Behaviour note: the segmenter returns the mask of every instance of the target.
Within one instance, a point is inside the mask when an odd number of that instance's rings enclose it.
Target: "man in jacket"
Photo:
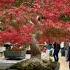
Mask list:
[[[60,48],[60,44],[59,44],[55,42],[53,45],[54,47],[54,55],[53,53],[54,59],[57,63],[59,59],[58,55]]]
[[[68,53],[68,57],[69,65],[69,70],[70,68],[70,47],[69,45]]]

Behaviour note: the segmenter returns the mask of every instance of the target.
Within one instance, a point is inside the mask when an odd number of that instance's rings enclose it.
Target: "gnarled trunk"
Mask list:
[[[38,44],[37,43],[37,42],[34,36],[33,37],[33,41],[30,47],[31,49],[31,56],[34,57],[41,58],[41,51]]]

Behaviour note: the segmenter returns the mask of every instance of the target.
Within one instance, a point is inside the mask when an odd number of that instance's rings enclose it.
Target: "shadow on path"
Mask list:
[[[60,63],[59,62],[55,64],[57,64],[57,66],[55,70],[59,70],[60,68]]]

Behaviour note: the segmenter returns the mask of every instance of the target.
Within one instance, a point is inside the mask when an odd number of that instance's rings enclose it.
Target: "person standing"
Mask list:
[[[69,46],[69,42],[66,42],[65,45],[65,54],[66,62],[68,59],[68,52]]]
[[[70,68],[70,46],[69,44],[68,52],[68,56],[69,66],[69,70]]]
[[[3,57],[4,57],[4,51],[7,49],[2,45],[0,45],[0,58]]]
[[[65,56],[65,51],[64,42],[61,42],[60,46],[61,48],[61,56]]]
[[[50,42],[47,46],[48,52],[49,52],[49,56],[52,56],[53,46]]]
[[[54,55],[53,53],[54,59],[57,63],[59,59],[58,55],[60,48],[60,44],[59,44],[55,42],[53,45],[54,49]]]

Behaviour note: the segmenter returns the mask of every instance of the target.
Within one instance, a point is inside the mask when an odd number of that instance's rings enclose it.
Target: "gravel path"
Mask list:
[[[68,63],[68,61],[67,63],[65,57],[60,57],[59,63],[60,61],[60,69],[58,70],[69,70]]]
[[[61,57],[61,54],[59,52],[59,60],[60,66],[59,70],[69,70],[68,62],[66,61],[65,57]],[[48,53],[42,53],[42,57],[41,55],[42,59],[46,59],[50,57],[46,54]],[[54,61],[53,57],[52,58]]]

